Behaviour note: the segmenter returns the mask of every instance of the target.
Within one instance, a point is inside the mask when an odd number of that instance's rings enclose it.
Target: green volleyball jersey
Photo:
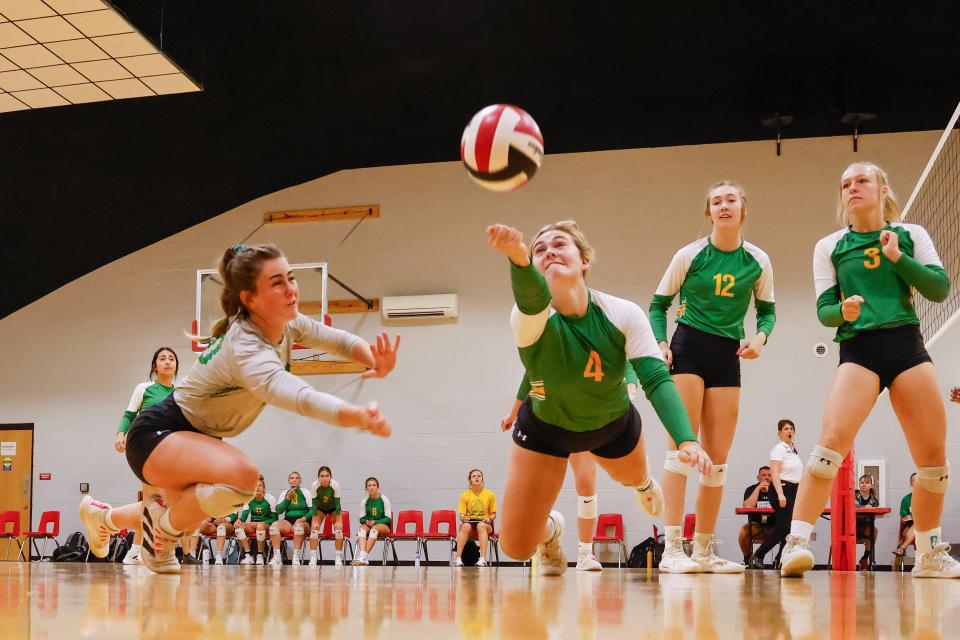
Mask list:
[[[366,497],[361,501],[360,518],[361,524],[365,524],[368,519],[373,520],[375,524],[384,524],[390,526],[392,519],[392,509],[389,499],[381,494],[378,498],[374,499]]]
[[[667,341],[667,326],[666,313],[679,291],[680,304],[675,321],[711,334],[736,339],[745,338],[744,321],[752,295],[755,300],[757,332],[762,332],[769,338],[776,322],[773,272],[770,260],[766,253],[756,246],[744,241],[736,250],[724,251],[716,248],[707,237],[681,248],[675,255],[663,276],[649,307],[650,320],[657,342]]]
[[[261,500],[253,499],[248,504],[246,508],[239,519],[244,522],[265,522],[269,524],[276,521],[277,517],[268,500],[264,499]]]
[[[162,401],[174,391],[174,386],[165,386],[157,382],[147,382],[137,385],[134,391],[127,409],[124,413],[120,424],[117,432],[126,433],[139,412]]]
[[[916,224],[890,223],[883,228],[897,234],[902,257],[895,264],[883,255],[879,238],[881,231],[856,232],[846,227],[820,240],[814,251],[813,267],[818,317],[825,326],[838,327],[835,342],[841,342],[864,330],[887,328],[919,324],[913,301],[913,289],[936,303],[944,300],[949,292],[950,283],[931,239],[926,230]],[[843,299],[857,294],[864,299],[859,316],[854,322],[847,322],[842,318],[841,307]]]
[[[637,375],[640,385],[675,442],[679,443],[695,440],[689,419],[665,364],[646,317],[635,303],[590,289],[586,313],[581,317],[567,317],[555,312],[550,304],[551,298],[545,279],[531,265],[521,268],[511,262],[511,277],[516,304],[511,315],[511,324],[520,356],[529,377],[533,412],[542,421],[572,431],[585,432],[599,429],[623,415],[630,405],[624,380],[628,362]]]
[[[531,387],[528,375],[525,373],[522,379],[516,396],[518,400],[524,400],[529,394]],[[634,384],[632,385],[637,385],[639,381],[637,375],[632,366],[627,366],[624,381],[625,385]]]
[[[299,487],[293,490],[293,497],[287,500],[287,496],[290,492],[289,488],[283,495],[284,499],[276,504],[275,510],[278,514],[285,513],[286,517],[297,518],[305,517],[311,509],[312,499],[310,492]]]
[[[329,486],[325,487],[316,482],[313,487],[314,493],[311,510],[307,517],[311,518],[319,513],[335,513],[339,514],[341,512],[340,491],[339,485],[336,481],[331,479]]]

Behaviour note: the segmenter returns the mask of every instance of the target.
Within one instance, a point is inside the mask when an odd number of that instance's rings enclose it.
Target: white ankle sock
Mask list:
[[[932,553],[935,546],[941,542],[942,538],[941,528],[940,527],[926,531],[916,531],[916,544],[918,552],[926,554]]]
[[[169,515],[170,512],[168,508],[161,516],[158,523],[158,527],[164,535],[173,539],[181,537],[184,532],[176,529],[170,522]]]
[[[111,516],[112,512],[112,508],[106,511],[104,521],[108,530],[111,533],[117,533],[121,529],[114,524]]]
[[[578,544],[578,556],[581,558],[587,557],[591,555],[592,549],[592,544],[587,542],[580,541]]]
[[[809,542],[812,533],[814,528],[813,524],[800,520],[791,520],[790,535],[798,537],[805,541]]]
[[[544,540],[544,542],[551,539],[555,534],[556,529],[555,528],[555,524],[552,518],[548,518],[546,525],[546,534]]]
[[[680,526],[671,526],[669,525],[664,527],[665,535],[665,540],[668,542],[675,539],[680,539],[682,534]]]
[[[694,544],[694,553],[701,553],[705,552],[708,545],[714,537],[714,534],[710,534],[695,532],[693,540]]]

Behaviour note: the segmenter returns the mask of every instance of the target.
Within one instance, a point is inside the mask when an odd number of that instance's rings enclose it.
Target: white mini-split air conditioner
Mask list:
[[[457,318],[459,314],[458,296],[454,294],[442,294],[440,295],[431,295],[384,297],[381,302],[382,318],[392,320],[436,318],[443,318],[448,319]]]

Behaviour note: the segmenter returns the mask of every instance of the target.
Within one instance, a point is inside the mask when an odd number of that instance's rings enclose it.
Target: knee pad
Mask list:
[[[310,535],[310,539],[313,540],[318,540],[319,538],[319,530],[315,529],[312,529]]]
[[[256,531],[256,537],[257,541],[261,542],[265,541],[265,540],[267,536],[267,531],[262,529],[260,529]]]
[[[708,474],[701,474],[699,480],[700,484],[709,487],[723,487],[726,479],[728,464],[714,464],[710,473]]]
[[[216,533],[217,537],[225,537],[226,533],[226,528],[224,524],[221,524],[216,527]]]
[[[828,480],[833,480],[837,474],[844,458],[840,453],[825,447],[819,445],[815,445],[808,459],[806,469],[812,477]]]
[[[342,529],[343,528],[338,525],[334,527],[334,531],[335,539],[339,541],[343,539],[343,533]]]
[[[361,528],[357,533],[358,540],[365,540],[367,537],[367,531]]]
[[[926,491],[933,494],[945,494],[949,485],[949,461],[945,465],[937,467],[917,467],[917,483]]]
[[[247,536],[243,526],[238,524],[235,528],[235,535],[236,539],[241,541],[247,539]]]
[[[597,495],[595,494],[591,496],[578,496],[578,517],[584,519],[593,519],[597,518],[598,509],[597,502]]]
[[[198,483],[195,487],[195,493],[199,506],[208,516],[216,518],[227,516],[235,512],[238,508],[246,505],[254,496],[254,489],[243,489],[232,485],[220,483],[214,484]]]
[[[693,470],[690,466],[682,462],[679,458],[679,450],[671,450],[666,453],[665,461],[663,466],[665,470],[687,477],[690,475]]]
[[[303,524],[304,523],[297,523],[294,527],[293,531],[295,535],[300,536],[304,535],[305,533],[305,528]]]
[[[376,530],[375,528],[370,530],[368,534],[368,538],[371,540],[375,540],[377,539],[379,534],[377,528]]]
[[[271,524],[269,527],[269,533],[271,537],[280,535],[280,531],[279,527],[275,524]]]

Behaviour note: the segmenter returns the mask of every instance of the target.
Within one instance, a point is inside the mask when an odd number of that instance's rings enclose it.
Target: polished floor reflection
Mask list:
[[[912,580],[907,574],[811,572],[804,580],[780,580],[774,572],[749,572],[742,576],[684,576],[609,569],[598,575],[570,571],[561,578],[532,577],[520,568],[479,569],[364,567],[185,567],[181,576],[152,576],[144,568],[107,564],[0,563],[0,639],[44,638],[224,638],[241,640],[315,638],[383,639],[474,638],[640,638],[645,639],[724,638],[789,639],[812,638],[911,638],[927,640],[960,637],[960,580]]]

